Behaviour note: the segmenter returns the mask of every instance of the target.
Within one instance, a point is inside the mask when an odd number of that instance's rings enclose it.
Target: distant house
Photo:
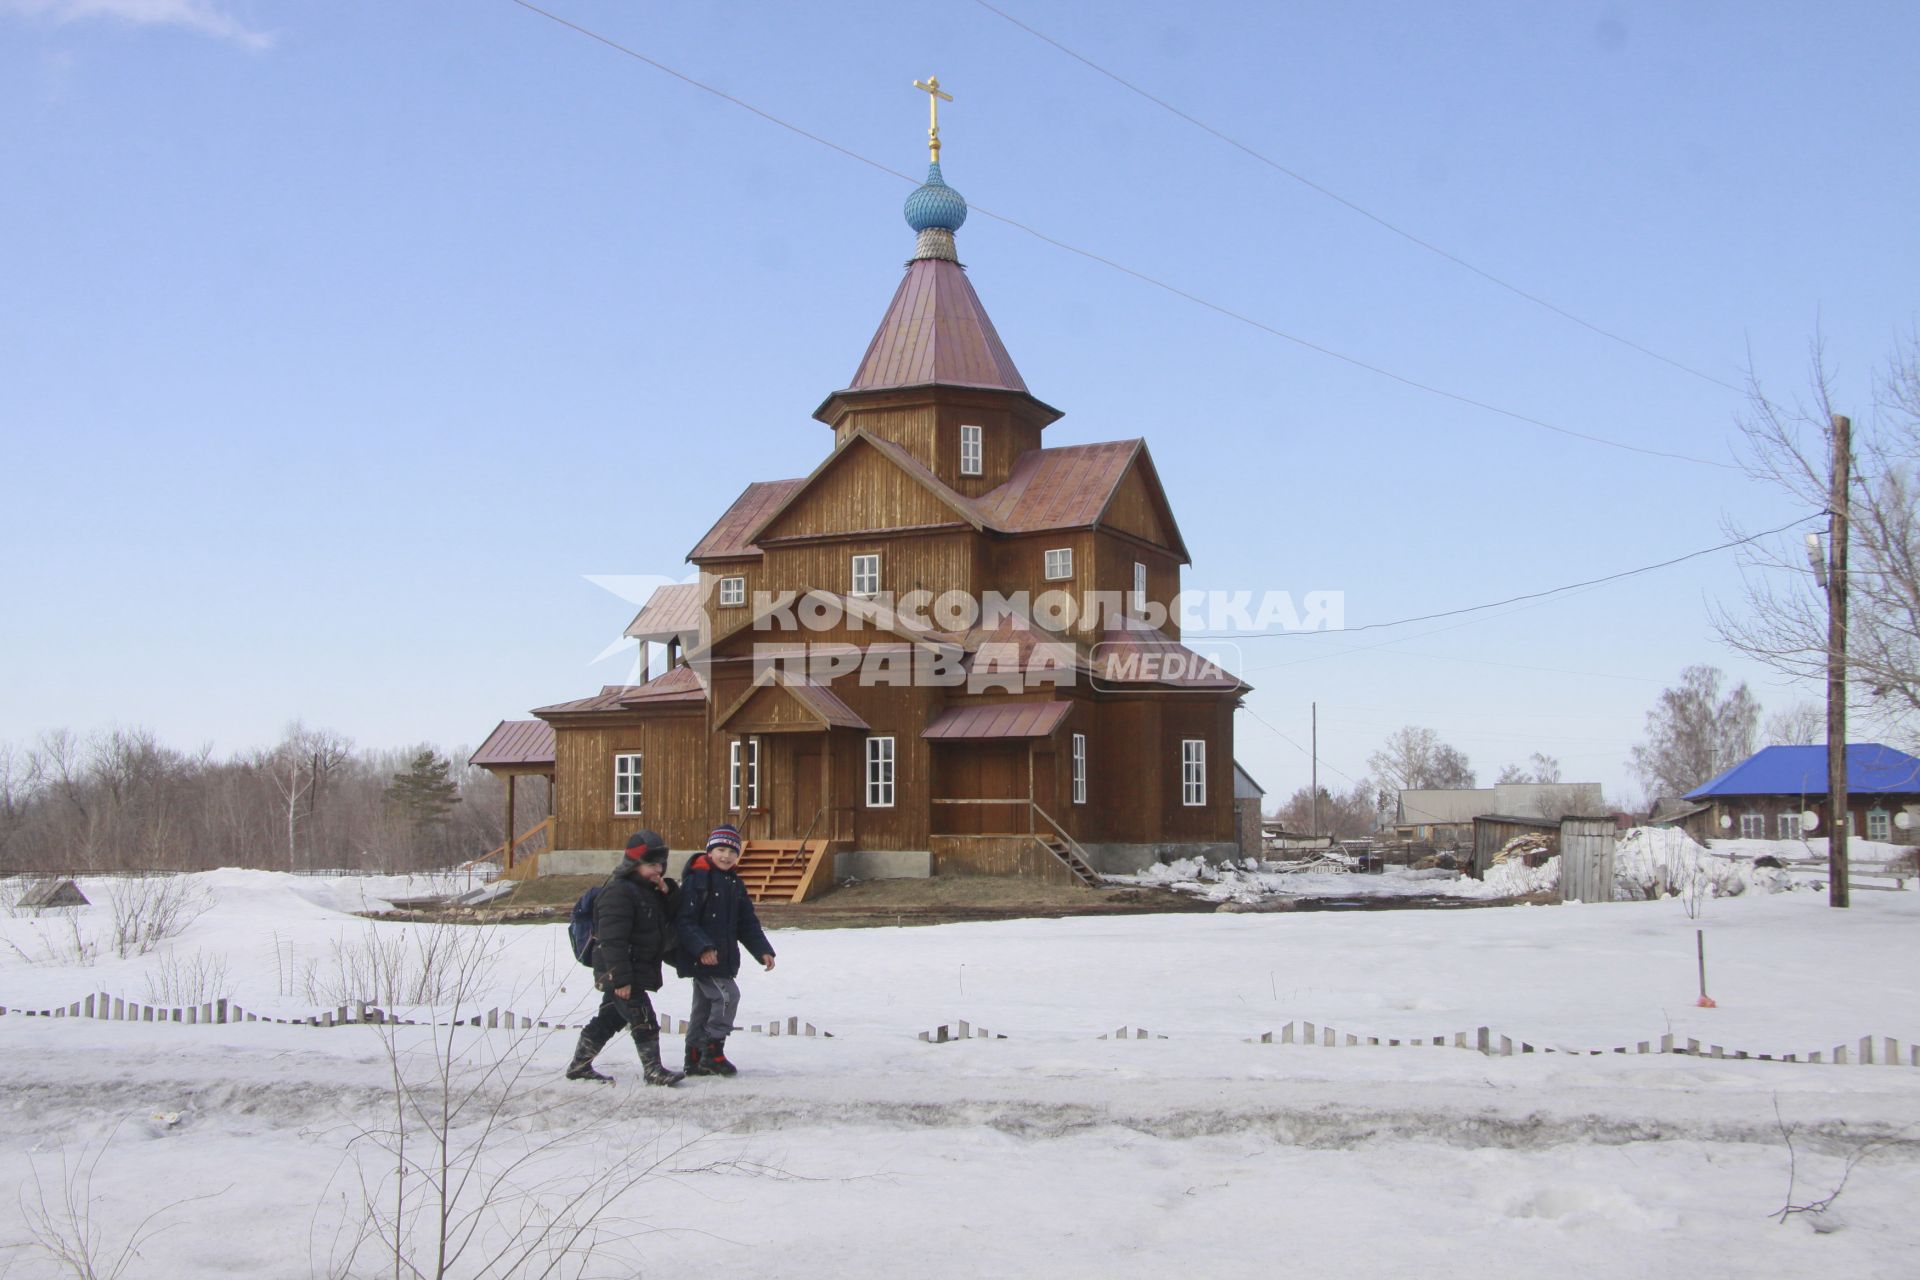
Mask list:
[[[1498,815],[1521,818],[1557,819],[1570,815],[1590,815],[1603,811],[1602,786],[1597,783],[1504,783],[1486,788],[1400,790],[1393,829],[1397,839],[1446,848],[1467,847],[1473,843],[1473,825],[1476,818]]]
[[[1823,837],[1832,829],[1828,798],[1828,758],[1825,746],[1769,746],[1684,796],[1684,800],[1698,807],[1677,816],[1677,824],[1694,838],[1800,839],[1804,836]],[[1920,759],[1880,743],[1859,743],[1846,746],[1849,834],[1870,840],[1914,846],[1920,818]],[[1802,813],[1815,814],[1812,829],[1803,829]]]
[[[1233,767],[1234,797],[1234,824],[1235,836],[1241,857],[1259,857],[1263,851],[1262,806],[1264,790],[1236,760]]]

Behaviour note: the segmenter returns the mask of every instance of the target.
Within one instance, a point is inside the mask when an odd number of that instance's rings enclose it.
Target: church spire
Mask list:
[[[908,196],[904,208],[905,219],[917,235],[915,250],[910,261],[931,260],[958,262],[954,233],[965,221],[968,211],[964,197],[944,182],[940,166],[940,144],[937,111],[940,100],[952,102],[952,96],[941,90],[937,76],[930,76],[927,81],[914,81],[914,87],[929,94],[930,122],[928,133],[930,161],[927,181]]]

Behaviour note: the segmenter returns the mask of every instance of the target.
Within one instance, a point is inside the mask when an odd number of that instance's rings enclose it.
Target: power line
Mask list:
[[[1018,220],[969,201],[969,210],[1022,232],[1052,246],[1097,263],[1259,331],[1417,391],[1572,438],[1640,455],[1735,471],[1744,469],[1732,463],[1635,445],[1580,431],[1424,382],[1307,340],[1097,253],[1048,234]],[[799,126],[723,90],[699,80],[630,47],[525,0],[509,0],[513,4],[552,21],[806,139],[895,178],[917,185],[921,180]]]
[[[1746,389],[1683,363],[1592,322],[1502,278],[1464,258],[1405,229],[1185,111],[1083,55],[1057,39],[1033,27],[986,0],[975,0],[981,7],[1191,125],[1411,243],[1450,262],[1515,295],[1603,337],[1716,386],[1743,393]]]
[[[1383,622],[1319,631],[1282,630],[1234,633],[1193,633],[1196,639],[1246,639],[1290,635],[1313,635],[1342,634],[1394,627],[1477,612],[1596,586],[1643,574],[1753,542],[1782,532],[1812,520],[1827,518],[1825,512],[1797,518],[1779,527],[1711,547],[1693,551],[1655,563],[1591,579],[1509,597],[1501,600]]]
[[[1277,736],[1311,759],[1314,754],[1243,703],[1240,709]],[[1335,766],[1323,758],[1319,758],[1320,764],[1355,785],[1359,785],[1361,781]]]

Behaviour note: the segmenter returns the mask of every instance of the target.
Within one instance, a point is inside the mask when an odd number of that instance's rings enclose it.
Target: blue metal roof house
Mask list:
[[[1707,806],[1682,823],[1696,839],[1720,837],[1799,839],[1804,835],[1823,837],[1829,829],[1827,798],[1827,749],[1823,746],[1769,746],[1687,794],[1685,798]],[[1846,747],[1848,802],[1851,834],[1872,840],[1913,845],[1920,825],[1920,759],[1880,743],[1856,743]],[[1809,810],[1817,816],[1816,826],[1804,832],[1800,815]]]

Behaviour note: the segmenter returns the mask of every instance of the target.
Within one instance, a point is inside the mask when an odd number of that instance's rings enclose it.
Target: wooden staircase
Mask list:
[[[1102,882],[1101,878],[1081,855],[1080,850],[1059,835],[1036,834],[1035,839],[1072,873],[1080,883],[1088,887],[1098,887]]]
[[[825,891],[832,882],[830,842],[825,839],[750,839],[745,842],[736,870],[754,902],[800,903]]]

